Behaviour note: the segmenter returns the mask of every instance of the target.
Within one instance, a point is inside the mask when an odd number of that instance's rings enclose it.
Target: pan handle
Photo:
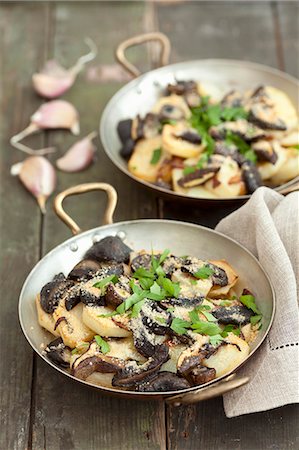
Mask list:
[[[63,202],[66,197],[79,194],[97,190],[101,190],[106,192],[108,197],[108,203],[105,212],[103,220],[103,224],[113,224],[113,215],[116,207],[117,201],[117,193],[115,189],[109,184],[105,183],[86,183],[71,187],[65,190],[56,196],[54,200],[54,209],[57,215],[71,230],[74,235],[81,233],[81,229],[78,225],[65,211],[63,207]]]
[[[232,374],[223,380],[210,386],[193,391],[186,394],[180,394],[166,399],[166,403],[175,406],[179,406],[181,405],[195,403],[219,396],[244,385],[249,381],[249,377],[235,378],[236,374]]]
[[[130,47],[142,44],[148,42],[153,41],[157,41],[161,44],[160,61],[160,67],[169,64],[169,59],[171,48],[170,42],[167,36],[160,32],[152,32],[149,33],[137,35],[126,40],[120,43],[117,48],[115,53],[117,61],[122,65],[124,69],[128,71],[133,77],[137,77],[142,74],[138,68],[128,61],[125,55],[125,51]]]
[[[277,189],[277,193],[278,192],[281,194],[286,195],[292,192],[298,191],[299,189],[299,181],[298,179],[293,183],[286,187],[281,189]]]

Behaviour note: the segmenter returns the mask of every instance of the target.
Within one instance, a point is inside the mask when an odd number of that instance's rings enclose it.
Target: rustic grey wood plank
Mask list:
[[[32,352],[23,335],[18,322],[17,309],[19,293],[25,278],[39,258],[40,224],[40,212],[35,201],[21,185],[17,178],[13,179],[9,172],[11,165],[24,159],[25,155],[10,146],[9,138],[27,126],[29,118],[40,103],[31,88],[31,74],[36,67],[41,64],[44,58],[45,37],[47,32],[47,4],[26,4],[27,11],[24,16],[24,5],[10,3],[0,5],[1,61],[1,85],[0,90],[1,114],[0,143],[1,163],[0,187],[1,197],[0,226],[1,301],[0,306],[0,336],[1,346],[0,391],[1,417],[0,449],[21,450],[27,448],[29,429],[32,374]],[[37,147],[41,145],[42,139],[37,136],[27,140],[28,144]]]
[[[32,445],[33,449],[62,450],[127,449],[164,449],[165,444],[164,404],[151,402],[146,403],[102,396],[97,392],[65,379],[38,359],[36,377]],[[75,85],[65,97],[79,109],[81,120],[82,136],[97,128],[101,112],[105,104],[114,92],[121,87],[121,83],[105,82],[100,78],[95,81],[90,81],[90,71],[96,70],[99,64],[112,64],[114,48],[119,41],[143,29],[145,9],[142,3],[111,3],[101,3],[75,4],[57,3],[53,9],[53,39],[51,51],[54,56],[67,65],[76,59],[79,53],[85,50],[83,39],[87,34],[96,41],[99,47],[99,56],[87,71],[80,75]],[[140,217],[152,217],[156,215],[156,205],[155,198],[148,197],[146,192],[140,190],[122,174],[118,172],[107,159],[98,141],[99,150],[97,163],[86,171],[75,175],[59,173],[57,191],[82,182],[103,181],[112,183],[119,192],[119,205],[115,219],[122,220]],[[102,193],[92,193],[66,202],[67,209],[78,221],[85,230],[99,225],[106,201]],[[44,226],[43,253],[47,251],[71,235],[69,231],[54,215],[49,204]],[[66,133],[52,132],[49,141],[58,145],[61,153],[76,139]],[[136,62],[144,63],[144,51],[137,50],[132,56]]]
[[[277,32],[270,3],[262,2],[205,2],[192,3],[185,2],[174,4],[169,9],[163,4],[156,5],[159,28],[169,36],[174,48],[172,56],[173,62],[198,58],[223,57],[238,59],[247,59],[277,67],[279,62],[277,42],[274,38]],[[292,405],[267,412],[230,419],[225,418],[221,397],[210,401],[178,409],[167,407],[168,448],[182,450],[222,450],[231,449],[250,450],[271,449],[296,449],[296,406]],[[161,205],[162,217],[181,219],[214,227],[220,218],[229,213],[232,209],[211,210],[166,201]],[[286,27],[292,23],[285,32],[282,27],[281,36],[289,33],[289,41],[294,45],[296,19],[290,19],[291,15],[295,15],[294,7],[285,5],[285,11],[282,19]],[[287,44],[283,40],[282,49]]]
[[[282,69],[288,73],[298,78],[299,76],[299,6],[298,2],[278,2],[273,5],[274,12],[279,27],[278,32],[279,36],[281,39],[281,47],[283,54],[283,65]]]

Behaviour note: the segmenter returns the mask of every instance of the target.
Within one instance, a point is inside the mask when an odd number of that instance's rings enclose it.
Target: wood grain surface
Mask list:
[[[33,199],[9,173],[10,165],[23,159],[24,155],[9,145],[9,138],[27,125],[30,116],[42,101],[33,93],[30,76],[48,59],[55,58],[66,67],[71,66],[79,56],[85,52],[84,37],[89,36],[98,44],[98,57],[79,76],[74,86],[64,97],[75,105],[80,114],[81,137],[98,128],[100,115],[109,98],[130,78],[114,61],[114,48],[123,39],[144,31],[161,30],[169,36],[173,47],[172,62],[209,57],[224,57],[261,62],[298,76],[298,4],[291,2],[186,2],[180,1],[140,2],[1,2],[0,7],[0,28],[2,40],[0,56],[1,74],[0,170],[1,210],[0,216],[1,280],[0,332],[2,356],[0,384],[1,419],[0,450],[145,450],[149,449],[198,450],[292,450],[298,448],[296,428],[296,407],[291,405],[271,411],[230,419],[225,418],[221,398],[177,409],[158,402],[140,402],[99,395],[96,391],[67,380],[34,355],[22,335],[17,318],[18,295],[25,277],[41,256],[70,236],[70,232],[54,215],[50,198],[46,216],[42,217]],[[116,169],[106,157],[97,138],[97,161],[90,169],[77,174],[59,173],[56,193],[69,186],[84,182],[97,181],[111,182],[118,191],[119,201],[115,217],[116,221],[138,218],[164,217],[194,222],[212,227],[233,208],[213,211],[159,199],[144,190]],[[103,193],[92,193],[65,201],[67,210],[85,230],[100,225],[106,201]],[[53,131],[34,136],[26,141],[35,148],[49,144],[57,146],[57,154],[50,157],[53,161],[78,139],[67,132]],[[153,67],[157,53],[155,47],[146,46],[128,51],[129,58],[143,70]]]

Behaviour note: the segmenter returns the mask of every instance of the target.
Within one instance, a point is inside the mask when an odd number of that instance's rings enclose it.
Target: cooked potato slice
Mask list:
[[[249,353],[250,349],[248,344],[244,340],[230,332],[225,340],[229,344],[220,346],[216,353],[208,358],[202,361],[202,365],[216,370],[216,377],[219,377],[231,371],[245,360]]]
[[[174,191],[184,195],[199,198],[217,198],[217,196],[211,192],[210,192],[202,186],[198,186],[190,188],[184,188],[178,185],[178,181],[183,175],[183,170],[181,169],[173,169],[172,172],[172,177],[173,187]]]
[[[241,176],[241,171],[236,161],[229,157],[224,158],[219,171],[216,176],[217,184],[212,180],[207,181],[204,186],[210,192],[218,197],[222,198],[231,197],[235,197],[246,193],[245,186]]]
[[[257,167],[262,179],[263,180],[267,180],[271,178],[278,173],[285,162],[287,157],[287,153],[286,153],[285,149],[281,148],[279,144],[277,142],[273,142],[273,148],[275,151],[277,155],[277,161],[273,164],[269,162],[263,162],[258,164]]]
[[[114,373],[106,373],[94,372],[86,378],[86,381],[93,384],[105,387],[112,387],[112,380],[114,376]]]
[[[163,107],[167,105],[169,105],[173,106],[177,108],[181,111],[182,118],[188,118],[191,116],[191,112],[186,102],[182,96],[180,96],[173,94],[173,95],[162,97],[159,99],[152,109],[152,112],[156,114],[160,114]],[[175,117],[172,118],[175,119]]]
[[[64,300],[61,300],[60,303],[54,312],[53,315],[56,324],[58,322],[57,328],[63,341],[65,345],[71,348],[75,348],[78,344],[82,342],[86,342],[90,341],[93,337],[95,333],[83,323],[82,318],[82,314],[83,306],[81,302],[69,311],[66,310]]]
[[[201,97],[202,96],[208,96],[210,97],[210,101],[215,102],[220,102],[225,94],[224,90],[219,88],[220,87],[214,84],[215,83],[207,82],[199,82],[198,85],[198,91]]]
[[[284,147],[292,147],[298,145],[299,145],[299,127],[297,127],[297,128],[289,132],[283,136],[280,140],[280,144]]]
[[[111,309],[103,306],[84,306],[83,309],[82,319],[84,324],[95,332],[93,333],[105,337],[126,337],[131,335],[131,332],[125,329],[118,326],[114,322],[111,317],[99,317],[102,315],[111,313],[113,311]]]
[[[139,353],[135,348],[133,338],[131,336],[121,339],[110,339],[109,342],[110,350],[107,354],[107,356],[115,357],[126,360],[135,360],[139,362],[145,362],[146,358]]]
[[[195,144],[179,137],[179,134],[182,133],[190,127],[182,123],[179,123],[175,125],[164,125],[162,133],[162,147],[172,155],[177,156],[183,158],[192,158],[198,156],[202,152],[204,148],[204,144]]]
[[[179,345],[169,347],[169,355],[170,359],[165,363],[162,365],[160,371],[168,371],[174,373],[178,372],[177,371],[177,362],[180,355],[185,349],[186,351],[187,346],[179,344]]]
[[[293,148],[283,149],[286,155],[286,159],[281,166],[279,170],[275,175],[271,177],[270,181],[275,185],[280,185],[285,183],[291,180],[299,175],[299,153],[297,149]]]
[[[39,325],[44,328],[55,336],[60,336],[58,329],[54,330],[55,325],[55,321],[52,314],[49,314],[44,311],[41,307],[40,302],[40,296],[39,293],[36,297],[36,305]]]
[[[238,279],[238,275],[237,274],[230,264],[226,263],[228,262],[224,260],[211,260],[210,262],[223,269],[226,273],[228,278],[228,282],[227,286],[220,287],[218,286],[213,286],[210,292],[209,293],[209,297],[213,298],[218,297],[225,296],[229,291],[236,283]]]
[[[166,158],[169,157],[168,153],[162,149],[162,141],[161,136],[157,136],[150,139],[143,139],[137,142],[136,146],[130,159],[128,163],[128,168],[131,173],[137,177],[149,182],[155,182],[160,168]],[[153,157],[154,151],[160,149],[161,149],[161,155],[159,159],[155,164],[151,163]]]
[[[292,129],[296,124],[298,120],[297,112],[288,96],[282,91],[278,89],[271,86],[266,86],[265,89],[267,95],[268,95],[275,105],[275,109],[277,114],[284,122],[288,128],[288,129]]]

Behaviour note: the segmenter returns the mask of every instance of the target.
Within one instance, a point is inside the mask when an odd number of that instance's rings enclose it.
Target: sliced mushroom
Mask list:
[[[257,156],[258,160],[261,161],[268,161],[273,164],[275,164],[278,158],[278,157],[275,151],[271,142],[266,140],[261,140],[252,144],[252,148]]]
[[[86,352],[78,358],[77,358],[73,364],[72,370],[71,374],[80,379],[84,380],[94,372],[109,373],[114,373],[120,370],[125,367],[125,362],[121,359],[113,357],[107,356],[100,352],[99,348],[94,341],[90,346],[87,352]]]
[[[142,320],[143,325],[151,332],[157,335],[165,335],[169,330],[170,325],[172,320],[171,314],[160,307],[157,302],[149,301],[145,301],[141,309],[140,313]]]
[[[286,131],[287,127],[284,121],[277,116],[274,106],[266,105],[262,103],[257,103],[252,106],[249,114],[248,121],[254,124],[260,128],[266,130],[277,130]]]
[[[220,124],[216,126],[211,127],[209,131],[212,137],[217,140],[221,140],[225,138],[227,132],[229,131],[241,137],[244,141],[249,142],[253,142],[257,140],[261,139],[265,137],[265,132],[261,129],[244,119],[237,119],[239,120],[229,122],[225,122]]]
[[[177,156],[183,158],[191,158],[196,157],[203,151],[204,146],[201,142],[201,137],[197,134],[198,137],[195,137],[196,132],[188,127],[189,126],[179,123],[175,125],[170,125],[168,124],[163,127],[162,136],[162,147],[172,155]],[[184,140],[184,136],[188,138]],[[192,134],[192,140],[190,138]],[[193,143],[195,139],[196,143]]]
[[[224,287],[222,286],[227,286],[228,282],[228,277],[224,269],[214,264],[210,263],[209,264],[209,265],[213,271],[212,277],[213,285],[219,286]]]
[[[69,368],[70,364],[71,354],[70,348],[66,346],[63,342],[62,338],[59,337],[51,342],[52,343],[49,343],[45,350],[47,357],[53,362],[59,366],[65,368]]]
[[[129,260],[130,253],[132,250],[117,236],[108,236],[93,245],[86,253],[85,257],[89,259],[95,260],[101,262],[111,262],[124,263]]]
[[[242,106],[243,102],[243,96],[240,91],[235,90],[233,90],[224,96],[221,102],[222,106],[227,107],[238,107]]]
[[[190,117],[191,113],[189,108],[186,102],[183,97],[173,94],[172,95],[165,97],[160,98],[157,102],[152,110],[153,113],[158,114],[161,122],[171,120],[175,121],[185,119]]]
[[[95,274],[102,268],[101,264],[97,261],[90,259],[83,259],[77,264],[75,266],[71,271],[68,276],[68,278],[76,281],[80,281],[87,280],[95,276]]]
[[[213,285],[209,293],[209,298],[222,298],[227,295],[229,291],[236,283],[238,279],[238,276],[236,272],[232,266],[224,260],[210,260],[210,263],[218,267],[219,267],[225,271],[228,281],[226,285],[222,286]]]
[[[244,325],[250,322],[250,318],[254,313],[243,305],[234,305],[236,306],[220,307],[213,310],[213,315],[218,319],[219,323],[224,324]]]
[[[72,280],[67,280],[63,274],[64,273],[60,273],[54,277],[52,281],[46,284],[42,289],[40,295],[40,303],[43,310],[48,313],[53,313],[58,304],[60,300],[69,288],[75,284]]]
[[[110,306],[115,308],[128,298],[130,295],[130,291],[129,278],[125,277],[126,276],[121,276],[116,284],[110,283],[107,287],[105,295],[105,298],[106,304]]]
[[[130,324],[130,328],[133,334],[134,344],[139,353],[140,353],[147,358],[153,356],[156,351],[157,347],[161,346],[165,340],[165,336],[159,336],[150,331],[149,328],[144,325],[141,315],[136,318],[131,319]]]
[[[140,268],[145,268],[143,269],[149,270],[151,267],[151,263],[152,255],[148,253],[142,253],[144,252],[140,253],[135,256],[136,255],[134,252],[132,255],[131,264],[130,262],[132,272],[134,272]]]
[[[250,161],[246,161],[242,166],[242,178],[246,186],[247,190],[249,194],[253,193],[259,187],[263,185],[262,179],[257,168],[254,163]]]
[[[93,285],[100,279],[96,278],[94,278],[84,283],[79,284],[81,286],[77,288],[79,291],[80,300],[86,305],[91,306],[101,306],[105,305],[105,298],[104,294],[101,289],[98,288]]]
[[[112,385],[125,388],[129,388],[136,387],[136,383],[138,383],[145,378],[158,371],[162,365],[162,364],[166,362],[169,357],[169,353],[167,345],[161,345],[156,347],[155,352],[144,364],[139,365],[134,361],[128,362],[123,369],[119,370],[114,376],[112,381]]]
[[[243,155],[239,153],[239,152],[236,146],[234,146],[228,145],[221,141],[215,143],[214,154],[219,155],[226,156],[224,157],[230,156],[240,167],[245,161],[245,159]]]
[[[143,380],[142,382],[137,385],[137,390],[141,392],[156,392],[175,391],[185,389],[191,387],[187,380],[176,375],[176,374],[168,372],[160,372],[151,378]]]
[[[207,343],[208,338],[202,336],[202,339],[197,342],[192,346],[182,352],[178,360],[178,374],[179,374],[187,379],[191,385],[197,385],[205,383],[212,380],[216,377],[216,373],[215,369],[211,369],[203,366],[202,361],[214,353],[216,349]]]
[[[174,94],[183,96],[187,103],[190,108],[196,107],[199,106],[200,102],[200,97],[197,86],[196,82],[195,82],[191,80],[189,81],[179,81],[175,84],[168,84],[167,89],[167,95]]]
[[[123,145],[120,151],[120,155],[125,159],[128,160],[131,156],[134,150],[135,146],[135,142],[133,139],[129,138]]]
[[[184,176],[180,179],[178,180],[178,184],[184,188],[187,188],[204,184],[205,182],[214,177],[217,172],[218,172],[220,168],[207,167],[207,168],[198,169]]]
[[[120,121],[117,126],[117,131],[122,144],[125,144],[132,136],[131,137],[132,123],[132,119],[127,119]]]

